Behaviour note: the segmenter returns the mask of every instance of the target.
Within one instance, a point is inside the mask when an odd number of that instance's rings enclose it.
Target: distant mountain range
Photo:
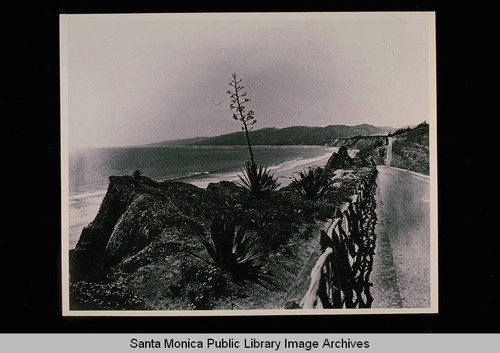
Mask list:
[[[252,145],[328,145],[332,143],[334,139],[358,136],[386,135],[395,131],[395,128],[387,127],[378,127],[366,124],[352,126],[340,125],[331,125],[324,127],[295,126],[284,128],[263,128],[258,130],[250,131],[250,138]],[[212,137],[198,137],[186,139],[168,140],[158,142],[144,145],[148,147],[198,146],[225,146],[246,145],[246,139],[243,131],[236,132]]]

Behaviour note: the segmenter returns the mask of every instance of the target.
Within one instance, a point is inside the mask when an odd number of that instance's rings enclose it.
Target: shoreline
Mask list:
[[[107,184],[105,189],[96,191],[88,191],[81,194],[70,195],[68,200],[70,212],[70,220],[68,230],[69,246],[69,250],[74,249],[78,241],[84,227],[93,221],[107,192]],[[287,186],[292,182],[292,175],[309,168],[324,167],[331,156],[339,147],[328,147],[328,152],[322,155],[307,159],[299,158],[292,159],[278,164],[268,166],[268,169],[277,177],[280,184],[280,188]],[[161,180],[160,182],[167,181],[179,181],[205,189],[209,183],[216,183],[222,181],[240,182],[238,175],[242,172],[238,171],[231,171],[233,172],[208,174],[204,172],[186,178]],[[298,146],[257,146],[260,147],[279,148],[294,147]],[[325,148],[325,146],[300,146],[310,148]]]
[[[297,173],[305,169],[317,167],[324,167],[331,156],[339,147],[331,147],[328,153],[325,153],[324,155],[308,159],[298,158],[275,165],[268,166],[267,169],[272,172],[278,179],[280,183],[280,188],[289,185],[293,179],[292,180],[292,175]],[[186,183],[188,183],[204,189],[208,186],[209,183],[216,183],[222,181],[240,182],[238,175],[241,171],[234,171],[234,172],[206,175],[199,175],[184,179]]]

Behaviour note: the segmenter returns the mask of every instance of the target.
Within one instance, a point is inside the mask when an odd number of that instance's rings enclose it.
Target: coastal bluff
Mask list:
[[[366,175],[373,172],[375,163],[370,155],[359,153],[354,157],[348,156],[347,149],[344,145],[332,155],[325,168],[332,176],[334,189],[327,199],[317,202],[305,202],[288,186],[275,191],[264,200],[249,200],[245,190],[233,182],[224,181],[209,184],[206,189],[178,181],[157,182],[147,177],[111,176],[106,194],[94,220],[83,229],[76,247],[70,251],[69,260],[70,286],[70,309],[75,310],[144,309],[157,310],[240,308],[273,308],[286,294],[318,244],[317,234],[322,225],[339,205],[349,198]],[[206,234],[210,229],[210,218],[219,213],[229,213],[241,220],[251,218],[255,221],[249,231],[260,232],[266,257],[264,269],[273,275],[273,285],[267,289],[250,283],[244,290],[235,285],[222,286],[210,278],[224,278],[221,274],[190,254],[204,255],[205,249],[193,233]]]
[[[193,228],[201,230],[203,226],[193,217],[197,206],[187,207],[187,203],[196,205],[206,193],[213,194],[213,190],[223,193],[223,188],[227,183],[214,184],[205,190],[190,184],[179,182],[157,182],[142,176],[139,182],[135,182],[131,176],[110,176],[107,192],[103,200],[98,213],[94,220],[83,229],[76,247],[70,251],[70,272],[72,281],[95,278],[114,267],[121,265],[126,267],[161,244],[172,252],[182,250],[192,250],[191,241],[186,242],[186,238]]]

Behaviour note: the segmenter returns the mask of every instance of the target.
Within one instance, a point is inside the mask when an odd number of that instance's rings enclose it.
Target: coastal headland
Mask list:
[[[331,180],[332,190],[319,200],[307,200],[300,196],[290,184],[257,198],[249,196],[245,189],[233,181],[211,183],[205,188],[177,181],[155,181],[145,176],[110,176],[107,192],[95,220],[85,227],[76,246],[69,254],[70,310],[211,310],[284,309],[291,294],[297,299],[307,291],[307,278],[315,259],[320,255],[318,235],[323,226],[332,216],[337,208],[350,199],[360,184],[376,171],[376,165],[384,162],[386,146],[383,139],[368,138],[340,139],[336,143],[341,146],[329,159],[323,169]],[[214,231],[214,219],[220,215],[233,220],[234,229],[252,236],[255,248],[252,254],[259,258],[258,273],[254,279],[235,280],[235,276],[210,263],[206,246],[198,240],[200,233],[208,239]],[[349,155],[347,146],[357,153]]]

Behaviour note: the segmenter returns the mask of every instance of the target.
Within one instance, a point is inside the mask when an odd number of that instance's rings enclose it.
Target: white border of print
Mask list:
[[[88,15],[60,15],[60,76],[61,98],[61,188],[62,212],[61,216],[62,226],[61,248],[62,282],[62,315],[67,316],[233,316],[252,315],[256,316],[269,315],[317,315],[348,314],[353,315],[364,314],[407,314],[438,313],[438,240],[437,233],[438,229],[437,200],[437,138],[436,125],[437,121],[436,86],[436,67],[435,12],[331,12],[277,13],[199,13],[167,14],[110,14]],[[141,20],[145,21],[171,18],[188,20],[201,19],[209,19],[214,20],[232,18],[253,18],[261,20],[275,20],[280,19],[295,20],[315,20],[319,19],[338,20],[428,20],[429,70],[429,120],[430,134],[430,233],[431,244],[430,248],[431,270],[430,276],[431,284],[431,304],[429,308],[355,309],[287,310],[283,309],[263,310],[208,310],[186,311],[77,311],[69,309],[69,227],[68,216],[69,212],[68,191],[68,78],[67,65],[68,55],[67,51],[68,45],[67,26],[70,21],[88,19],[89,15],[101,20]]]

